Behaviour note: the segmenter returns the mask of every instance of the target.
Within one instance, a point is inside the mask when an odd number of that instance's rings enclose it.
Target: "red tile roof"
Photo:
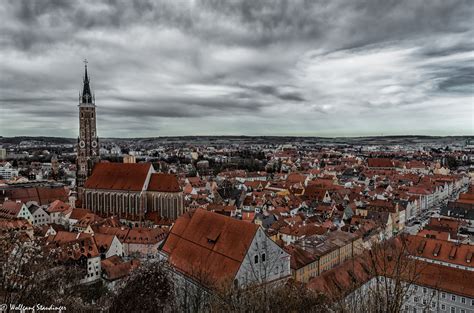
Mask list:
[[[7,200],[1,205],[0,206],[0,216],[6,218],[12,218],[17,217],[23,205],[24,204],[20,201],[15,201]]]
[[[96,244],[99,249],[99,251],[102,247],[106,251],[111,247],[113,240],[115,237],[115,235],[111,235],[98,233],[94,233],[94,235],[93,237]]]
[[[290,264],[291,269],[296,270],[297,270],[306,266],[318,260],[317,259],[317,258],[307,251],[297,246],[293,245],[289,245],[284,247],[285,250],[291,255]]]
[[[201,209],[198,209],[194,212],[189,212],[184,214],[177,220],[164,244],[162,249],[169,257],[169,263],[179,271],[199,281],[200,283],[217,287],[221,284],[230,283],[237,273],[258,228],[255,224],[245,222]],[[202,281],[203,277],[207,281]]]
[[[96,224],[102,222],[103,222],[104,219],[97,215],[93,213],[88,213],[86,214],[80,218],[74,226],[77,227],[87,228],[90,225]]]
[[[159,228],[131,228],[128,233],[124,241],[125,243],[142,244],[155,244],[161,241],[166,238],[166,233],[163,229]]]
[[[313,200],[315,200],[322,201],[326,195],[327,189],[323,188],[322,188],[318,185],[308,185],[305,190],[304,195]]]
[[[73,241],[74,241],[78,238],[80,234],[79,233],[64,231],[58,231],[55,235],[49,238],[48,241],[53,242],[59,243],[60,244],[67,243]],[[88,234],[87,233],[87,237],[89,237],[92,235]],[[85,237],[86,234],[85,233],[83,237]]]
[[[178,180],[176,176],[177,175],[172,174],[160,173],[153,173],[151,176],[147,191],[168,192],[179,192],[180,188]]]
[[[336,300],[348,294],[371,279],[375,272],[372,267],[371,260],[365,255],[347,261],[334,269],[324,272],[319,276],[312,279],[308,284],[308,288],[324,294],[330,298]],[[463,296],[474,297],[474,284],[471,283],[474,279],[474,272],[420,261],[413,262],[408,265],[417,268],[417,277],[414,283],[421,286],[430,287],[439,290],[452,293]],[[389,269],[386,273],[389,277],[391,272]],[[406,277],[410,281],[414,277]],[[404,279],[403,274],[401,279]]]
[[[91,176],[87,180],[84,188],[93,189],[125,190],[136,191],[141,191],[143,188],[149,172],[152,167],[151,163],[140,163],[136,164],[132,163],[97,163],[94,168]]]
[[[55,201],[51,203],[47,210],[48,213],[64,212],[70,209],[70,205],[69,205],[64,202],[60,200],[55,200]]]
[[[81,219],[88,214],[92,213],[90,210],[86,209],[78,208],[74,208],[72,211],[71,215],[69,217],[70,219],[79,220]]]
[[[408,250],[410,254],[417,257],[449,263],[474,268],[474,246],[466,244],[459,244],[439,239],[422,237],[422,236],[411,235],[407,236]]]
[[[132,260],[128,262],[124,262],[119,256],[113,256],[108,258],[101,261],[101,267],[105,274],[108,280],[115,280],[126,276],[135,268],[139,266],[140,262],[137,260]]]
[[[393,160],[386,158],[369,158],[367,161],[368,166],[372,168],[390,168],[395,167],[395,163]]]
[[[58,258],[63,261],[70,260],[78,260],[82,257],[90,258],[99,256],[99,253],[96,244],[91,236],[84,237],[69,241],[61,242],[55,240],[46,247],[54,250]],[[53,238],[56,239],[57,235]]]
[[[22,219],[14,219],[16,220],[8,219],[0,219],[0,230],[6,231],[13,230],[17,231],[20,230],[32,230],[33,226],[29,223],[29,221]]]
[[[19,200],[25,203],[30,201],[34,201],[42,205],[47,205],[58,199],[63,201],[67,201],[69,194],[69,189],[65,187],[31,187],[27,188],[17,188],[6,190],[4,196],[10,199],[15,200]]]

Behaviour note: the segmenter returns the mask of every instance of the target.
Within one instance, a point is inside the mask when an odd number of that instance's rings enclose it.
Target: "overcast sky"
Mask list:
[[[474,135],[474,1],[367,0],[275,1],[250,0],[246,1],[143,1],[13,0],[1,2],[0,10],[0,136],[41,135],[76,137],[78,133],[78,98],[84,70],[83,58],[88,58],[92,88],[96,95],[98,134],[102,137],[128,137],[182,135],[276,135],[343,136],[404,134],[447,135]]]

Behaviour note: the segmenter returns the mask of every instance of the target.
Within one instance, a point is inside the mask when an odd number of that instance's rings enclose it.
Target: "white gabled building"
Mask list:
[[[32,215],[25,204],[19,200],[15,201],[9,200],[5,200],[3,204],[0,207],[0,218],[13,219],[21,218],[24,219],[28,220],[32,225],[33,223],[33,217]]]
[[[12,165],[8,162],[7,162],[0,165],[0,179],[9,180],[13,178],[18,176],[19,173],[17,169],[14,169]]]
[[[57,224],[65,226],[68,222],[69,216],[71,215],[72,211],[73,210],[69,204],[67,204],[60,200],[55,200],[55,201],[51,203],[46,211],[49,213],[50,217],[50,223]]]
[[[42,208],[40,206],[32,205],[28,208],[32,216],[33,224],[35,226],[39,226],[46,225],[50,223],[50,217],[48,213]]]
[[[166,259],[175,270],[185,278],[210,288],[217,288],[229,285],[243,287],[252,284],[268,283],[286,279],[291,276],[290,261],[290,255],[269,238],[260,226],[201,209],[184,214],[176,221],[160,252],[160,256]],[[201,281],[204,276],[206,281]]]

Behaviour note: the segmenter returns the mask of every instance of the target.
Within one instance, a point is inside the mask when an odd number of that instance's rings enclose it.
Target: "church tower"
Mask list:
[[[95,97],[91,92],[90,83],[87,70],[87,60],[85,60],[85,73],[83,83],[83,89],[82,94],[79,95],[79,134],[77,148],[77,160],[76,164],[77,168],[76,173],[76,185],[78,188],[82,188],[85,182],[90,175],[95,164],[99,162],[99,145],[96,128],[96,114]]]

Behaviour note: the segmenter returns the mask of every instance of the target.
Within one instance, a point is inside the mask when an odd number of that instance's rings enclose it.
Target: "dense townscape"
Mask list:
[[[56,311],[79,311],[250,312],[287,312],[296,310],[306,312],[435,312],[465,313],[474,311],[474,189],[471,183],[474,171],[474,144],[470,137],[387,137],[365,138],[255,137],[177,137],[118,139],[100,139],[97,133],[95,97],[91,91],[86,64],[83,87],[79,100],[79,133],[77,141],[63,138],[33,137],[0,138],[0,221],[1,271],[0,300],[3,311],[51,310]]]
[[[100,159],[80,187],[75,179],[77,168],[74,155],[79,148],[64,139],[1,138],[0,226],[6,254],[2,257],[2,275],[6,278],[0,291],[5,303],[14,303],[23,292],[33,293],[23,268],[10,268],[18,254],[39,251],[49,260],[37,271],[51,271],[63,267],[73,277],[67,277],[66,285],[71,283],[94,291],[94,295],[78,295],[83,306],[104,301],[104,308],[113,308],[114,295],[132,288],[130,284],[140,271],[157,264],[174,286],[163,283],[172,294],[155,298],[165,311],[182,305],[211,311],[215,305],[213,295],[238,290],[250,301],[246,292],[302,287],[313,302],[308,311],[342,311],[363,309],[357,306],[394,306],[406,312],[472,312],[474,309],[474,188],[471,185],[474,149],[468,138],[454,144],[437,144],[437,139],[421,143],[356,144],[350,142],[333,144],[304,139],[270,139],[266,144],[264,138],[204,138],[180,144],[180,139],[162,138],[160,143],[142,138],[134,144],[109,138],[100,145]],[[38,252],[23,255],[30,276],[41,281],[32,265]],[[385,292],[374,288],[400,288],[384,299]],[[220,297],[219,309],[232,300]],[[392,281],[392,285],[381,285],[379,279]],[[60,295],[52,303],[60,307]]]
[[[474,1],[372,0],[229,0],[72,0],[2,0],[0,10],[0,313],[80,312],[156,313],[474,313]]]

